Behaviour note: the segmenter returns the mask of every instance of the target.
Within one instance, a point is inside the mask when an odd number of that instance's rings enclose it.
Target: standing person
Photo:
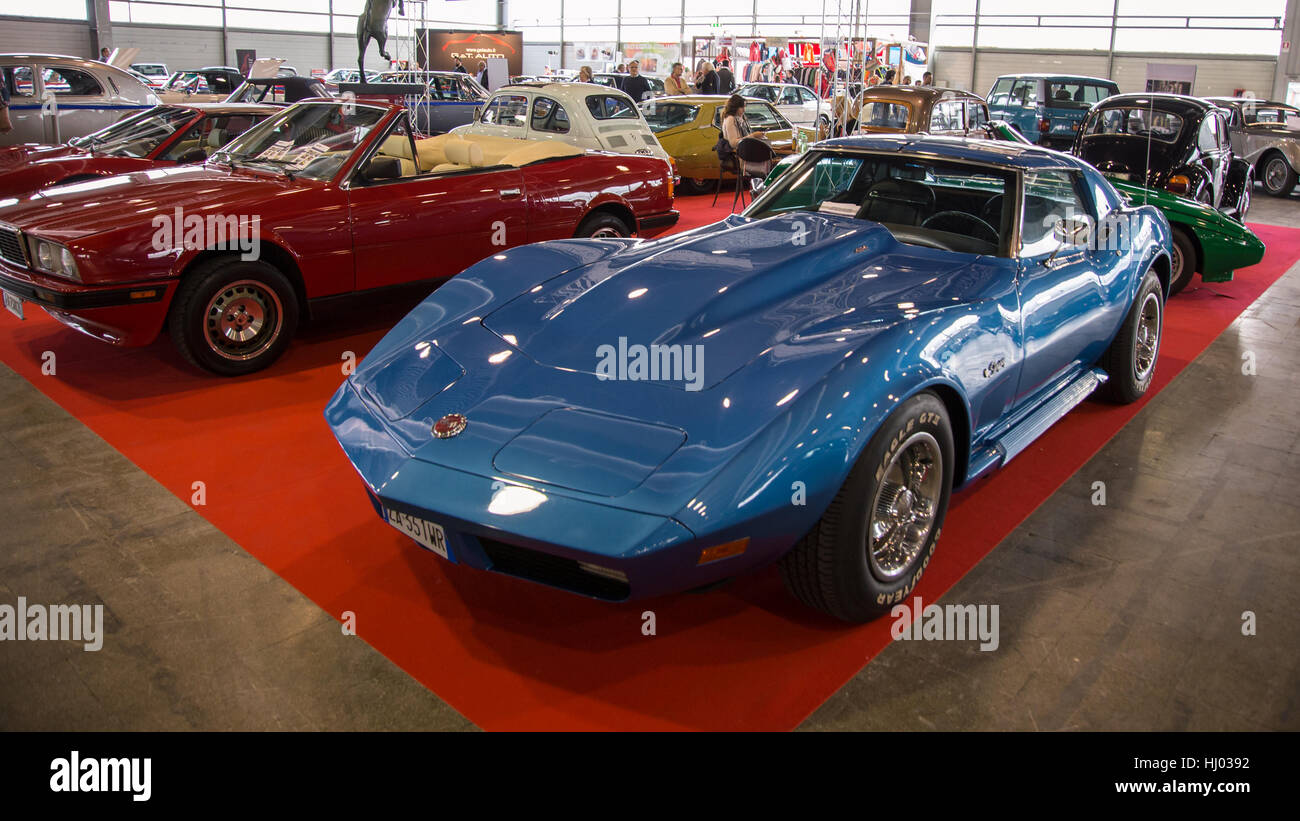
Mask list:
[[[665,81],[665,91],[667,96],[679,96],[689,94],[689,88],[684,77],[684,67],[682,63],[677,62],[672,64],[670,76]]]
[[[108,63],[111,55],[111,51],[107,46],[101,48],[99,60],[104,63]]]
[[[702,73],[700,78],[697,82],[697,89],[699,93],[709,95],[715,95],[719,93],[719,78],[712,63],[706,60],[702,64]]]
[[[475,76],[476,81],[485,89],[489,89],[489,84],[487,65],[485,61],[480,61],[478,64],[478,70]]]
[[[460,57],[456,56],[458,57],[454,57],[454,64],[453,71],[460,73],[468,73],[467,69],[464,65]]]
[[[9,106],[10,96],[4,72],[0,70],[0,134],[8,133],[13,129],[9,113]]]
[[[638,103],[654,97],[653,88],[648,79],[639,74],[639,60],[631,60],[627,66],[629,76],[623,79],[622,90]]]
[[[729,67],[729,61],[725,59],[719,61],[719,65],[717,70],[718,82],[718,88],[717,93],[722,94],[730,94],[735,90],[736,86],[734,76]]]
[[[933,75],[931,71],[926,71],[923,75],[921,85],[928,86],[933,86]]]
[[[578,82],[587,83],[594,83],[594,78],[592,70],[590,66],[584,65],[580,67],[578,78]]]

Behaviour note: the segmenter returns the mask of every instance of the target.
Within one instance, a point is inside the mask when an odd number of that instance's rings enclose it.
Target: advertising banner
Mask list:
[[[427,70],[453,70],[454,58],[459,57],[470,72],[474,73],[479,62],[494,59],[506,60],[509,75],[523,74],[523,46],[522,33],[515,31],[466,31],[417,29],[417,62]]]

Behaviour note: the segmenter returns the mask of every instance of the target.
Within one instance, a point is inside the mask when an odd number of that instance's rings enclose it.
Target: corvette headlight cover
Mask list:
[[[81,281],[74,256],[69,249],[59,244],[36,237],[28,236],[31,252],[30,257],[35,268],[42,272],[69,279]]]

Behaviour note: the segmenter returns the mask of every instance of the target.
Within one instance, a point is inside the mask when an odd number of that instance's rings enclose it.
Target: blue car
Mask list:
[[[987,97],[990,118],[1007,121],[1032,142],[1065,150],[1072,144],[1086,115],[1093,104],[1119,93],[1118,85],[1110,80],[1083,76],[1038,74],[1003,75],[997,78]]]
[[[1142,397],[1155,374],[1170,270],[1169,225],[1154,207],[1130,205],[1094,168],[1070,156],[1032,146],[918,135],[837,138],[817,145],[767,187],[743,215],[655,241],[605,239],[553,241],[503,250],[447,282],[393,328],[331,398],[325,418],[362,479],[378,516],[447,560],[602,599],[624,600],[707,586],[777,561],[797,598],[836,617],[858,623],[887,612],[913,590],[935,551],[951,491],[1006,463],[1094,390],[1119,403]]]

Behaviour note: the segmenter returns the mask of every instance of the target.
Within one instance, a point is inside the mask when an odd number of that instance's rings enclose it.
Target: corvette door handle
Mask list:
[[[511,199],[520,197],[522,193],[522,190],[518,188],[513,188],[509,189],[503,189],[499,191],[499,194],[502,199]]]

